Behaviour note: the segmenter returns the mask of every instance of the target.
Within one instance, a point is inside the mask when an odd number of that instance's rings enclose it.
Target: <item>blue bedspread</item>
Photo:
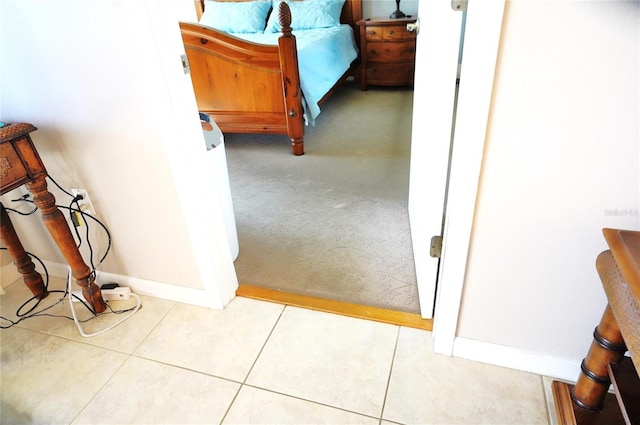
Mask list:
[[[358,53],[353,34],[353,29],[348,25],[344,24],[339,27],[305,30],[294,30],[298,52],[298,61],[301,87],[305,102],[305,114],[307,124],[314,125],[315,120],[320,113],[319,101],[348,69],[352,62],[356,58]],[[233,34],[234,36],[257,43],[276,45],[281,33],[270,33],[260,34]]]

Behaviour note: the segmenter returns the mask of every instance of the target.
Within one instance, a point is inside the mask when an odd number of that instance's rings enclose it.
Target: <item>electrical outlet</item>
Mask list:
[[[108,289],[100,290],[104,301],[118,300],[122,301],[127,300],[131,297],[131,291],[129,287],[119,287],[112,289]],[[72,301],[79,302],[77,298],[84,300],[84,298],[81,291],[72,291]]]
[[[82,212],[90,215],[95,216],[95,211],[90,199],[88,193],[85,189],[73,188],[75,189],[71,189],[71,193],[75,196],[73,197],[82,196],[82,199],[78,201],[79,208]]]

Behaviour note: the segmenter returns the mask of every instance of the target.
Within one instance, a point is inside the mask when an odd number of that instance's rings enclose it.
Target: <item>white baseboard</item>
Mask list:
[[[211,298],[204,289],[199,289],[186,287],[165,283],[99,271],[97,274],[96,283],[100,285],[113,282],[130,288],[136,294],[188,304],[205,307],[214,308]],[[69,269],[68,265],[59,263],[45,262],[48,271],[51,276],[66,278]]]
[[[98,285],[105,283],[115,282],[122,286],[127,286],[136,294],[188,304],[212,308],[213,306],[209,301],[210,299],[205,290],[180,286],[164,283],[104,272],[99,272],[97,276],[97,281]]]
[[[510,347],[464,338],[456,337],[454,341],[453,356],[476,361],[538,374],[569,382],[575,382],[580,372],[580,364],[582,360],[572,360],[550,356],[538,353],[521,350]]]
[[[496,344],[464,338],[456,337],[454,341],[453,356],[542,375],[574,383],[580,372],[580,360],[570,360],[522,350]],[[104,272],[98,272],[97,281],[99,285],[110,282],[115,282],[122,286],[130,287],[133,292],[142,295],[205,307],[212,307],[205,290],[179,286],[175,285]],[[68,265],[59,263],[45,262],[48,271],[51,276],[66,278],[68,270]],[[2,281],[15,282],[20,276],[12,263],[2,267]],[[9,273],[15,273],[15,278],[9,281]]]

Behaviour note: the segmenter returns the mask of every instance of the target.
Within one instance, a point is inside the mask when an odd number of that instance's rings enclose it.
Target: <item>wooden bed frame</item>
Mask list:
[[[278,11],[274,10],[270,13],[278,13],[282,30],[277,46],[262,45],[245,41],[214,29],[197,24],[181,22],[180,27],[185,48],[189,61],[192,81],[199,111],[210,115],[223,132],[244,133],[287,134],[291,141],[291,150],[294,155],[304,155],[304,121],[295,36],[291,32],[291,12],[284,1]],[[345,0],[340,22],[352,25],[359,47],[359,31],[356,22],[362,18],[362,0]],[[336,87],[350,75],[355,74],[353,65],[319,103],[327,99]],[[204,9],[203,0],[194,0],[199,21]]]

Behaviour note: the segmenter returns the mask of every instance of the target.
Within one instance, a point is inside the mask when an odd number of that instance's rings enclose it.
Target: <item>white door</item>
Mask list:
[[[461,299],[481,165],[503,17],[505,0],[469,1],[464,32],[464,53],[461,66],[454,137],[451,141],[455,85],[463,14],[452,9],[450,0],[425,0],[419,3],[420,29],[417,49],[409,199],[409,212],[422,317],[434,318],[434,351],[445,354],[452,353]],[[434,234],[444,236],[441,259],[432,258],[429,254],[431,238]],[[446,217],[444,213],[445,192],[447,192]]]
[[[459,51],[463,13],[452,9],[449,0],[424,0],[419,2],[420,27],[417,42],[411,155],[409,197],[409,213],[422,318],[433,318],[439,259],[430,257],[431,236],[442,234],[443,213],[449,156]]]

